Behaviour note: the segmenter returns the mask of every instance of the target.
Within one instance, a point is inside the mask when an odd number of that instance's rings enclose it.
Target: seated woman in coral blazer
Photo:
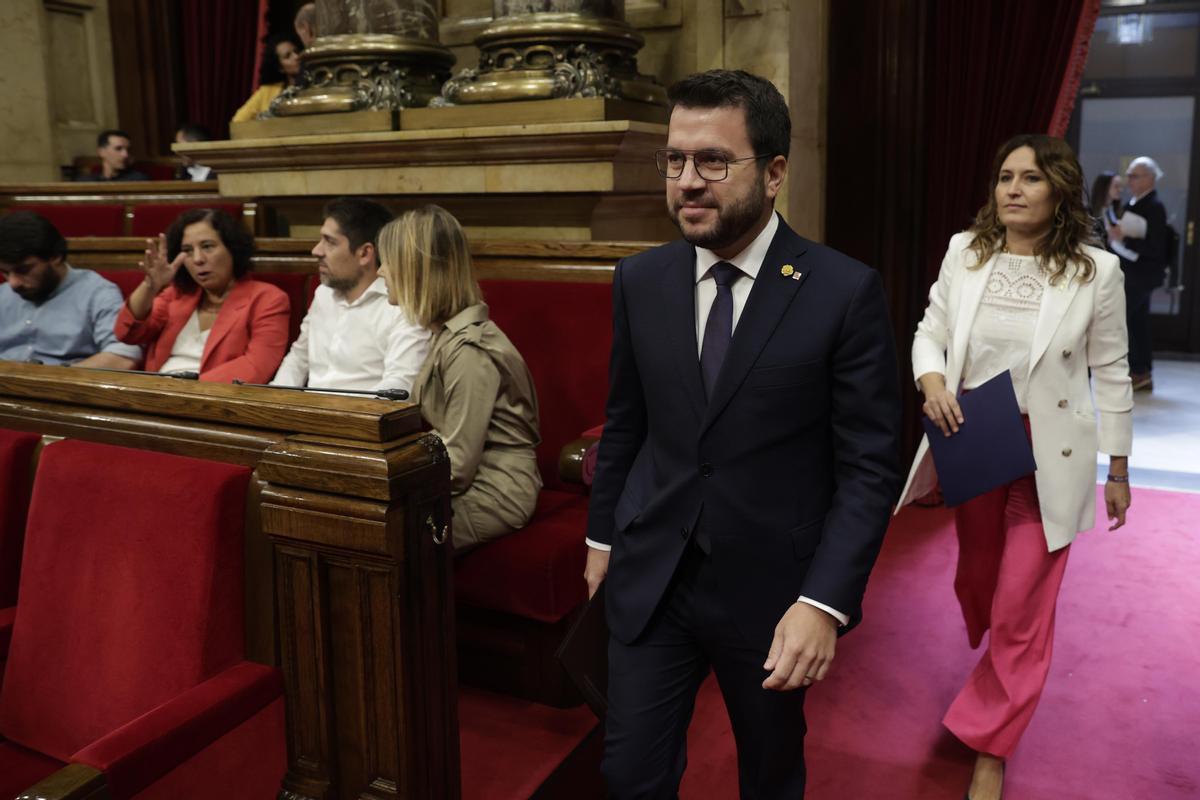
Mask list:
[[[147,276],[128,298],[115,323],[115,333],[121,341],[146,347],[145,371],[198,373],[201,381],[265,383],[273,376],[287,349],[290,302],[280,288],[247,278],[254,246],[253,237],[222,210],[194,209],[183,213],[158,240],[150,240],[141,267]]]

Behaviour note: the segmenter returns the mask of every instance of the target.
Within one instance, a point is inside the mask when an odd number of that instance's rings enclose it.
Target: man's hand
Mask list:
[[[1119,242],[1123,241],[1124,235],[1122,229],[1117,225],[1109,225],[1107,229],[1109,240]]]
[[[790,691],[825,678],[834,659],[838,621],[831,615],[807,603],[796,602],[786,612],[776,627],[773,641],[763,668],[772,671],[762,684],[764,689],[779,691]]]
[[[602,550],[589,546],[585,568],[584,577],[588,585],[589,600],[594,595],[605,578],[607,573],[610,555],[610,551]]]

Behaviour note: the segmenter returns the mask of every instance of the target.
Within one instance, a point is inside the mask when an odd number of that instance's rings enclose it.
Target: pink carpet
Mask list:
[[[1200,495],[1136,488],[1128,526],[1111,534],[1105,528],[1081,535],[1074,545],[1060,597],[1053,667],[1042,702],[1008,770],[1005,800],[1171,800],[1200,796]],[[960,800],[969,779],[973,755],[939,725],[941,716],[977,659],[979,652],[970,650],[951,584],[956,550],[951,511],[908,508],[894,521],[867,594],[864,623],[840,643],[834,671],[825,684],[812,690],[807,701],[809,800]],[[711,678],[703,688],[689,736],[689,766],[680,795],[686,800],[737,797],[736,762],[731,732],[718,690]]]

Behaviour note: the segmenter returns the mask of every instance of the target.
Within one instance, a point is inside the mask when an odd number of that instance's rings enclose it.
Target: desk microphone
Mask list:
[[[234,378],[232,384],[252,388],[260,388],[279,389],[289,391],[294,391],[363,396],[394,401],[407,401],[410,395],[408,391],[403,389],[383,389],[371,391],[329,388],[306,386],[294,386],[259,384],[246,383]]]

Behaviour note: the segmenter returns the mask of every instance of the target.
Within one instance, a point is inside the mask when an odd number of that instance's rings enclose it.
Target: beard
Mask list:
[[[709,228],[687,230],[679,214],[685,201],[696,201],[705,197],[707,190],[690,195],[685,195],[671,203],[670,215],[685,240],[691,245],[710,250],[717,250],[731,246],[755,226],[762,217],[766,203],[764,174],[760,172],[754,186],[744,195],[734,199],[723,207],[712,204],[717,211],[717,220]]]
[[[51,269],[47,269],[40,284],[36,287],[28,287],[14,288],[14,292],[25,300],[34,304],[39,305],[45,301],[58,287],[61,281],[60,275]]]
[[[358,278],[338,277],[327,274],[319,277],[322,284],[336,292],[344,294],[355,288],[358,283]]]

